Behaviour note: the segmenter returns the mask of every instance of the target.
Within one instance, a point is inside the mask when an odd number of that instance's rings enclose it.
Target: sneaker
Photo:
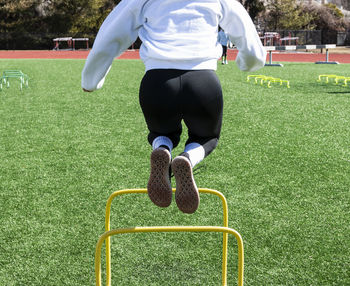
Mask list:
[[[175,197],[176,203],[178,207],[182,212],[190,214],[195,212],[198,208],[200,199],[199,194],[193,175],[192,171],[192,167],[189,159],[185,156],[179,155],[172,161],[171,165],[172,171],[175,177],[176,183],[176,188]]]
[[[170,166],[171,162],[171,155],[169,151],[165,148],[160,147],[154,150],[151,154],[151,168],[150,175],[147,187],[148,196],[154,204],[160,207],[167,207],[171,204],[172,198],[172,190],[169,171]]]
[[[228,64],[228,62],[229,61],[225,60],[225,64]]]

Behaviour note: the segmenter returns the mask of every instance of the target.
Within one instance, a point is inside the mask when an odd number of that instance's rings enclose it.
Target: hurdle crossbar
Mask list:
[[[283,67],[283,64],[277,63],[273,63],[272,60],[272,55],[273,51],[290,51],[301,50],[322,49],[326,49],[326,60],[324,61],[319,61],[314,63],[319,64],[340,64],[337,62],[333,61],[329,61],[329,49],[333,49],[336,48],[336,44],[327,44],[323,45],[302,45],[294,46],[296,45],[284,46],[265,46],[266,51],[269,53],[269,62],[264,65],[267,66],[276,66]]]
[[[124,194],[147,194],[147,189],[129,189],[117,191],[111,194],[107,201],[106,207],[105,226],[105,233],[101,235],[96,246],[95,259],[95,265],[96,285],[101,286],[101,249],[104,242],[106,243],[106,285],[111,286],[111,260],[110,237],[119,234],[128,233],[151,232],[219,232],[223,233],[222,281],[222,285],[227,285],[227,270],[228,234],[234,235],[237,241],[238,247],[238,285],[243,286],[244,258],[244,254],[243,241],[239,233],[235,230],[228,227],[228,207],[226,199],[223,194],[215,190],[199,188],[199,192],[202,193],[212,194],[217,196],[221,199],[223,207],[223,226],[218,227],[216,226],[172,226],[142,227],[123,228],[111,230],[110,227],[110,223],[111,205],[114,198]],[[176,189],[172,189],[174,193]]]

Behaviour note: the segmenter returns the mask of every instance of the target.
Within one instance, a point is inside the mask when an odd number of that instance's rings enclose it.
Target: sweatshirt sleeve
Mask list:
[[[265,65],[266,57],[266,51],[262,44],[255,27],[249,15],[243,6],[237,0],[221,0],[222,10],[222,17],[220,20],[220,25],[228,35],[232,43],[237,47],[238,51],[236,62],[239,68],[244,71],[254,71],[260,69]]]
[[[139,7],[134,4],[138,1],[122,0],[107,17],[103,23],[96,37],[93,47],[88,56],[82,72],[81,86],[85,89],[91,91],[101,88],[103,86],[105,78],[111,67],[114,58],[119,56],[137,39],[138,31],[140,26]]]

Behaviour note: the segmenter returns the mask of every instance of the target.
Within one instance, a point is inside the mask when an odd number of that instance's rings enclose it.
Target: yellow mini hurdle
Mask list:
[[[266,87],[270,88],[272,87],[271,84],[274,83],[279,83],[280,86],[282,86],[284,82],[285,83],[287,88],[290,88],[290,84],[289,80],[284,80],[279,78],[275,78],[270,76],[260,75],[248,75],[246,81],[249,82],[250,80],[250,79],[254,78],[254,81],[256,85],[260,80],[260,85],[264,85],[264,83],[267,83]]]
[[[264,75],[248,75],[247,78],[247,82],[249,82],[251,78],[254,78],[255,84],[257,84],[257,82],[259,79],[262,80],[267,76]]]
[[[334,84],[336,85],[341,81],[343,81],[343,85],[341,86],[348,86],[347,82],[350,81],[350,77],[342,76],[338,75],[322,74],[318,76],[317,82],[321,82],[329,83],[329,79],[334,79]],[[324,81],[322,80],[323,78],[324,80]]]
[[[316,81],[321,82],[322,82],[323,77],[325,79],[325,83],[329,83],[329,79],[332,78],[336,78],[337,76],[338,75],[323,74],[318,76],[318,80]]]
[[[223,233],[222,270],[222,285],[227,285],[227,264],[228,242],[228,234],[232,235],[236,238],[238,246],[238,286],[243,286],[244,264],[244,254],[243,241],[241,235],[235,230],[228,227],[228,208],[226,199],[222,193],[218,191],[204,188],[199,188],[199,192],[218,196],[221,200],[223,205],[223,226],[173,226],[135,227],[115,229],[111,230],[110,227],[110,221],[111,205],[114,198],[121,195],[128,194],[147,194],[147,189],[129,189],[117,191],[111,194],[107,201],[106,207],[105,224],[105,232],[100,237],[96,245],[95,260],[95,268],[96,286],[101,286],[101,251],[103,243],[106,242],[106,285],[111,286],[111,260],[110,237],[118,234],[131,233],[171,232],[210,232]],[[172,192],[176,192],[174,188]]]

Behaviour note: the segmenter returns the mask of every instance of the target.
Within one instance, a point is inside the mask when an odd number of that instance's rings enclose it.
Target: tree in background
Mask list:
[[[54,0],[4,0],[4,4],[0,3],[0,33],[10,32],[35,33],[69,34],[86,33],[96,33],[103,20],[106,16],[120,0]]]
[[[336,18],[341,19],[345,16],[344,15],[341,11],[336,5],[332,3],[328,3],[328,4],[323,5],[328,8],[329,12]]]
[[[0,49],[14,49],[19,48],[23,49],[30,48],[47,48],[52,47],[52,41],[53,37],[71,36],[87,36],[96,34],[102,22],[106,16],[120,0],[1,0],[0,5]]]
[[[17,32],[24,32],[28,30],[34,30],[39,29],[42,23],[36,8],[41,0],[29,0],[25,1],[21,0],[4,0],[0,5],[0,33]]]
[[[299,30],[304,29],[313,30],[315,27],[312,22],[314,15],[303,9],[303,5],[295,0],[272,0],[267,6],[266,24],[266,28],[273,31],[280,30]]]
[[[50,32],[59,34],[66,33],[73,36],[77,34],[89,34],[97,32],[103,20],[106,16],[120,0],[119,1],[107,0],[58,0],[54,1],[46,0],[42,0],[41,6],[48,28]]]
[[[303,8],[305,12],[313,15],[312,22],[310,23],[316,27],[316,29],[325,31],[342,32],[348,30],[350,27],[350,23],[344,17],[341,11],[333,4],[327,4],[325,5],[308,5]]]
[[[120,0],[119,1],[107,0],[95,0],[93,1],[87,1],[91,4],[90,9],[84,9],[84,11],[80,11],[80,13],[76,15],[75,20],[73,21],[69,31],[73,35],[83,33],[92,34],[90,33],[96,34],[98,31],[102,23],[106,17]]]
[[[348,0],[343,0],[341,1],[341,5],[342,5],[344,9],[349,10],[350,10],[350,1]]]
[[[0,49],[29,48],[47,48],[52,47],[52,38],[61,36],[84,37],[89,37],[92,41],[107,14],[122,0],[0,0]],[[258,23],[261,29],[270,31],[285,30],[311,30],[315,29],[330,32],[324,37],[328,37],[336,32],[348,31],[350,26],[339,9],[334,4],[320,5],[303,5],[301,1],[295,0],[269,0],[265,6],[263,0],[240,0],[249,13],[254,22]],[[345,0],[341,2],[347,4],[349,0]]]
[[[0,3],[0,49],[32,48],[33,48],[32,43],[39,41],[35,39],[29,43],[25,39],[30,34],[36,31],[41,31],[45,24],[39,12],[36,8],[40,4],[40,0],[5,0]]]
[[[263,1],[259,0],[245,0],[243,4],[253,21],[255,21],[260,14],[265,12],[265,7]],[[242,4],[242,1],[241,2]]]

